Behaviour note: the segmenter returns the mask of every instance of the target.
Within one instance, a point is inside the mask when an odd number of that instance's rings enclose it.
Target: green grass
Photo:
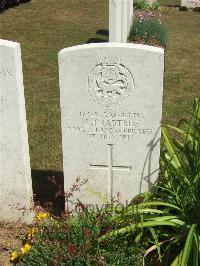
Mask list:
[[[102,29],[108,29],[108,0],[103,0],[32,0],[31,2],[8,10],[0,14],[0,22],[3,26],[0,31],[0,38],[20,42],[21,42],[26,103],[31,161],[31,169],[62,171],[61,131],[60,126],[60,117],[58,71],[57,54],[62,48],[85,43],[91,38],[97,38],[106,39],[106,37],[96,35],[97,30]],[[200,19],[200,14],[195,12],[180,12],[175,8],[162,7],[162,11],[163,20],[166,24],[168,31],[168,38],[166,54],[165,81],[164,87],[163,122],[167,122],[173,124],[177,124],[180,118],[188,116],[188,111],[192,110],[192,104],[194,97],[199,96],[199,80],[200,56],[199,49],[200,27],[198,27]],[[171,4],[178,2],[170,0],[164,2]]]
[[[164,6],[169,6],[167,5],[172,6],[176,6],[181,4],[181,0],[158,0],[161,5]]]
[[[165,61],[166,65],[165,72],[163,116],[163,121],[172,124],[177,124],[181,118],[189,117],[188,112],[192,111],[192,103],[194,98],[200,95],[200,85],[199,87],[200,75],[199,71],[200,65],[200,55],[199,51],[200,43],[200,27],[198,26],[200,22],[200,14],[192,11],[182,12],[175,9],[163,9],[162,14],[163,22],[167,25],[168,33],[168,40]]]
[[[91,0],[34,0],[29,3],[8,10],[0,14],[0,22],[3,26],[0,31],[0,38],[21,42],[23,66],[28,128],[31,159],[31,165],[32,169],[43,170],[53,170],[58,171],[62,170],[61,137],[58,74],[58,65],[57,61],[58,53],[62,48],[85,43],[91,38],[99,37],[95,34],[97,30],[107,28],[108,20],[107,1]]]

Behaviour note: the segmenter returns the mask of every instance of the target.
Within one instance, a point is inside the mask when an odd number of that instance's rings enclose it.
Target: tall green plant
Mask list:
[[[146,10],[150,7],[149,6],[146,0],[137,0],[134,6],[135,6],[136,9]]]
[[[163,143],[161,151],[161,176],[156,184],[150,193],[146,193],[146,198],[140,195],[142,202],[128,207],[124,210],[118,209],[118,214],[112,217],[110,221],[114,229],[108,233],[100,237],[99,241],[105,241],[110,238],[117,237],[121,235],[134,235],[136,242],[140,240],[145,241],[154,242],[146,252],[145,257],[148,256],[157,249],[160,261],[165,265],[179,265],[183,266],[190,265],[199,265],[200,257],[200,97],[194,101],[193,113],[190,122],[183,120],[180,127],[164,126],[162,129],[163,139]],[[176,135],[172,137],[169,130],[173,130]]]
[[[159,7],[159,2],[155,0],[151,3],[153,4],[149,4],[147,0],[136,0],[138,1],[134,2],[134,6],[136,9],[143,10],[149,10],[147,9],[157,10]]]

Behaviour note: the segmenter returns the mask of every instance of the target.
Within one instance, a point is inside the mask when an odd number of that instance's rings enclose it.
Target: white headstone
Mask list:
[[[78,199],[85,204],[102,204],[100,195],[109,202],[119,191],[122,197],[121,202],[129,201],[140,192],[147,191],[158,175],[160,148],[160,127],[162,107],[164,60],[164,53],[163,49],[149,46],[132,44],[106,43],[108,44],[94,44],[78,46],[64,49],[59,53],[59,70],[62,134],[63,156],[65,191],[69,191],[79,176],[81,181],[88,180],[85,184],[81,186],[80,191],[74,193],[72,202]]]
[[[181,6],[185,6],[189,8],[191,8],[200,7],[200,0],[182,0],[181,2]]]
[[[24,94],[21,57],[20,44],[13,42],[2,40],[0,40],[0,102],[0,148],[0,210],[0,220],[13,222],[18,221],[29,223],[32,221],[33,215],[32,211],[30,211],[33,205],[32,185],[29,153],[27,129]]]
[[[128,31],[128,37],[129,35],[132,24],[133,18],[133,0],[128,0],[128,11],[129,15],[127,19],[128,19],[128,25],[127,23]]]
[[[126,43],[129,34],[132,21],[133,13],[133,0],[109,0],[109,42],[121,42]]]
[[[132,22],[133,14],[133,0],[122,0],[122,11],[121,16],[122,28],[121,33],[122,35],[121,42],[126,43],[130,32]]]
[[[122,34],[121,35],[122,26],[121,17],[122,1],[120,0],[109,0],[109,42],[121,42]]]

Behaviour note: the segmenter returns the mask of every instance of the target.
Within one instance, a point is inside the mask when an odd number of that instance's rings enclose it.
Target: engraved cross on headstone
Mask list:
[[[108,198],[107,198],[112,204],[113,198],[113,171],[116,170],[122,170],[131,172],[131,166],[114,166],[113,163],[113,144],[107,144],[108,150],[108,164],[106,165],[94,165],[90,164],[90,169],[108,170]]]

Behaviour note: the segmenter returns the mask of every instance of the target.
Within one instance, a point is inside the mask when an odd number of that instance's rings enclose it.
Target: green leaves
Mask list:
[[[182,253],[181,266],[183,266],[187,265],[191,251],[193,244],[194,235],[196,227],[196,226],[194,223],[190,228],[185,244],[185,246]],[[198,259],[198,254],[196,254],[197,256]]]
[[[155,228],[149,227],[149,229],[154,239],[156,247],[157,248],[160,261],[161,261],[161,252],[160,245],[158,239],[158,237],[155,230],[153,229]]]
[[[193,224],[190,228],[187,236],[184,248],[181,251],[177,256],[171,265],[172,266],[179,266],[177,265],[184,266],[189,265],[198,266],[199,264],[200,255],[199,244],[199,236],[196,229],[197,229],[197,225],[195,224]],[[193,252],[190,251],[194,250],[193,251]]]
[[[98,239],[99,243],[109,241],[112,239],[116,239],[121,236],[133,236],[137,242],[139,240],[150,244],[147,250],[145,256],[150,256],[152,251],[157,250],[160,260],[164,265],[179,266],[193,265],[198,266],[200,259],[200,163],[200,98],[195,99],[193,113],[190,121],[181,121],[181,127],[167,126],[162,127],[161,167],[161,174],[159,179],[150,192],[143,199],[139,194],[140,203],[131,205],[125,208],[116,208],[116,215],[110,218],[110,224],[113,229],[103,235]]]
[[[181,225],[182,227],[184,224],[184,222],[180,220],[179,220],[177,216],[173,216],[167,215],[166,216],[150,218],[145,221],[140,222],[131,224],[122,228],[113,230],[110,232],[104,235],[99,238],[99,242],[101,242],[107,239],[115,237],[119,235],[127,234],[131,234],[135,233],[137,229],[161,226],[166,226],[177,227]],[[145,217],[146,216],[142,217],[145,218]]]
[[[169,161],[174,168],[177,169],[181,167],[182,165],[182,160],[179,155],[176,151],[175,146],[173,142],[167,129],[168,128],[162,127],[162,133],[164,140],[165,146],[168,152],[169,153],[165,154],[170,156],[168,158],[170,158]],[[164,157],[165,160],[167,157]]]

